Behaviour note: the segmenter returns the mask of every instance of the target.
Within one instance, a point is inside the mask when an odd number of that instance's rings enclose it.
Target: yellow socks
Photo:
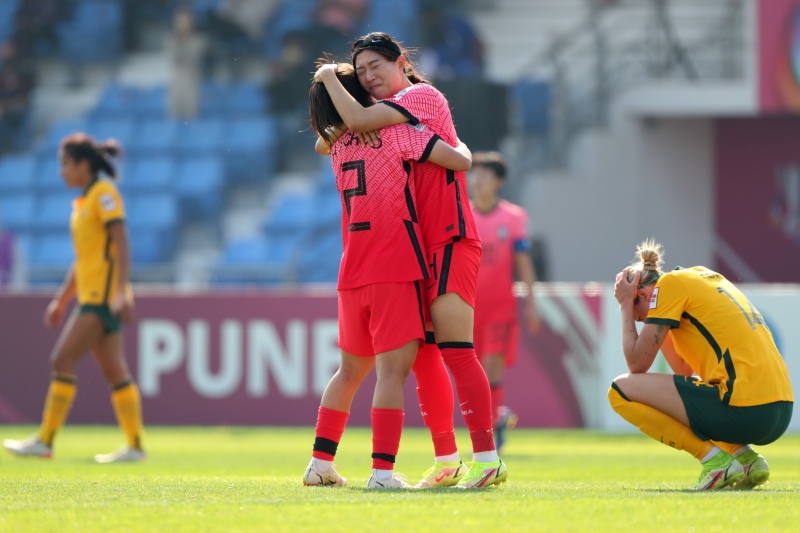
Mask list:
[[[119,424],[126,436],[129,447],[140,450],[142,449],[141,440],[143,428],[141,406],[141,401],[137,385],[131,379],[118,385],[113,388],[112,397],[112,402],[117,419]]]
[[[701,461],[715,446],[711,441],[704,441],[698,438],[689,428],[670,416],[644,404],[630,401],[616,384],[613,382],[608,392],[608,398],[613,409],[624,419],[640,429],[644,433],[654,439],[679,450],[685,450]]]
[[[726,443],[717,441],[710,441],[724,451],[733,456],[738,450],[747,445]]]
[[[76,392],[76,377],[71,375],[63,374],[53,374],[46,399],[39,434],[39,438],[46,446],[52,446],[53,439],[55,434],[65,422],[74,400]]]

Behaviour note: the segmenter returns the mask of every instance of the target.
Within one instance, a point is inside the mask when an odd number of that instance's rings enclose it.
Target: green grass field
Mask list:
[[[344,489],[303,488],[300,479],[308,460],[313,437],[312,428],[150,428],[145,438],[150,457],[146,464],[98,465],[91,460],[95,453],[112,451],[122,442],[117,427],[66,427],[58,438],[54,460],[21,460],[5,454],[0,461],[0,531],[24,532],[251,531],[405,531],[416,533],[431,531],[702,531],[799,531],[800,519],[800,435],[788,436],[762,450],[772,469],[772,481],[764,488],[746,492],[725,490],[711,494],[687,491],[699,475],[698,463],[685,452],[677,452],[637,434],[613,435],[581,431],[514,431],[503,455],[509,467],[509,482],[500,487],[473,491],[450,490],[378,492],[363,489],[370,472],[371,435],[368,429],[348,429],[336,460],[340,470],[350,484]],[[396,468],[415,483],[433,459],[427,432],[415,429],[405,432]],[[0,438],[28,436],[35,428],[0,426]],[[460,450],[470,450],[462,430]]]

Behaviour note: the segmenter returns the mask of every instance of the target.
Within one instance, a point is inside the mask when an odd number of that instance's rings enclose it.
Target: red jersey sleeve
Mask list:
[[[421,83],[405,89],[390,98],[381,101],[381,103],[388,105],[402,113],[408,120],[408,124],[415,125],[421,123],[431,126],[434,130],[441,129],[439,123],[443,120],[452,122],[449,105],[444,95],[431,85]]]

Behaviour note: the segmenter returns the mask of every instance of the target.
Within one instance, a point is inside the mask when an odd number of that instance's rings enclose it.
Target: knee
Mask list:
[[[624,384],[627,374],[623,374],[613,380],[607,394],[611,407],[616,411],[621,407],[622,407],[630,402],[629,398],[625,394],[620,384]]]

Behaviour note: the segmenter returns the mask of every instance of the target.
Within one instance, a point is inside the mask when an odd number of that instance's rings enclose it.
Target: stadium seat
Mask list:
[[[63,138],[72,133],[79,132],[84,132],[86,128],[86,119],[72,119],[58,120],[52,123],[49,128],[44,142],[40,149],[40,151],[47,155],[56,156],[56,152]]]
[[[225,158],[228,176],[233,180],[239,182],[245,182],[262,181],[272,175],[276,166],[276,159],[274,151],[278,136],[277,125],[274,120],[267,118],[251,118],[232,121],[221,142],[221,148]]]
[[[65,270],[71,264],[74,259],[74,248],[70,237],[68,233],[52,233],[33,238],[31,245],[31,249],[28,259],[32,266],[49,267],[60,267]],[[56,279],[63,278],[63,272],[59,276],[55,274]]]
[[[38,204],[38,208],[34,214],[34,217],[32,229],[40,234],[51,232],[59,232],[68,231],[73,200],[78,196],[79,192],[62,192],[60,193],[53,193],[43,197]]]
[[[268,107],[266,93],[262,85],[254,83],[243,83],[232,86],[230,90],[230,97],[225,100],[224,108],[227,112],[229,116],[246,117],[265,113]]]
[[[149,194],[133,195],[126,201],[127,221],[131,238],[132,261],[137,264],[153,264],[167,261],[172,258],[177,241],[180,218],[178,202],[174,195],[162,193],[160,194]]]
[[[339,229],[342,219],[342,208],[341,197],[337,192],[333,194],[326,192],[316,194],[314,200],[314,211],[313,209],[314,218],[313,222],[316,229],[325,228],[330,228]]]
[[[311,195],[304,195],[291,194],[283,196],[279,199],[277,204],[268,217],[265,223],[264,228],[268,235],[292,234],[297,235],[313,226],[314,214],[314,197]]]
[[[33,185],[36,162],[35,158],[31,155],[9,155],[0,159],[0,194],[11,192],[25,192],[30,191]]]
[[[407,43],[414,42],[414,27],[419,18],[418,2],[414,0],[406,0],[402,2],[395,0],[370,0],[368,14],[362,25],[361,35],[379,29],[391,35],[399,41]]]
[[[137,136],[129,142],[128,153],[132,156],[160,154],[169,154],[173,153],[177,143],[179,129],[179,125],[177,121],[166,119],[153,119],[145,121],[140,125]]]
[[[92,112],[92,115],[98,118],[124,117],[130,116],[136,102],[139,97],[139,89],[131,86],[126,86],[112,82],[107,85],[103,91],[95,107]]]
[[[181,203],[181,212],[190,218],[198,219],[212,217],[216,218],[220,216],[222,210],[225,180],[224,167],[222,159],[215,157],[198,157],[184,162],[177,170],[175,188]]]
[[[214,282],[225,284],[258,284],[286,282],[292,270],[291,263],[296,242],[294,239],[256,237],[232,241],[227,244],[214,275]]]
[[[110,61],[118,57],[122,48],[122,36],[121,27],[123,15],[122,2],[118,0],[104,0],[90,1],[84,0],[76,4],[71,21],[61,24],[57,29],[60,39],[61,56],[65,59],[76,62]]]
[[[35,199],[32,194],[15,194],[11,195],[0,196],[0,226],[11,230],[16,233],[27,232],[30,228],[34,219]]]
[[[33,187],[40,193],[59,192],[63,192],[68,189],[61,175],[60,166],[60,162],[57,158],[56,153],[44,154],[39,160],[35,174]]]
[[[160,192],[168,192],[173,190],[176,176],[176,167],[174,159],[170,157],[153,157],[149,158],[142,158],[127,164],[125,178],[123,182],[125,192],[149,192],[153,193]]]
[[[307,283],[333,283],[337,281],[342,252],[342,246],[341,233],[337,231],[327,231],[316,236],[310,240],[299,264],[299,281]]]
[[[223,133],[223,124],[222,120],[216,119],[202,119],[182,124],[179,128],[177,147],[183,155],[188,156],[216,154],[220,150]]]
[[[89,121],[86,126],[86,132],[96,139],[99,143],[108,139],[115,139],[121,144],[124,150],[130,143],[134,136],[135,123],[132,119],[124,118],[105,119],[100,118]]]
[[[318,0],[294,0],[281,3],[269,22],[264,43],[266,55],[271,58],[278,58],[282,50],[283,40],[285,36],[292,32],[305,30],[311,26],[314,11],[317,7]]]
[[[15,27],[15,18],[14,16],[18,8],[19,0],[4,0],[0,2],[0,42],[4,42],[13,35]]]
[[[168,95],[166,86],[156,86],[146,89],[140,89],[137,97],[132,107],[132,111],[136,113],[138,117],[143,118],[163,119],[167,113],[167,101]]]

